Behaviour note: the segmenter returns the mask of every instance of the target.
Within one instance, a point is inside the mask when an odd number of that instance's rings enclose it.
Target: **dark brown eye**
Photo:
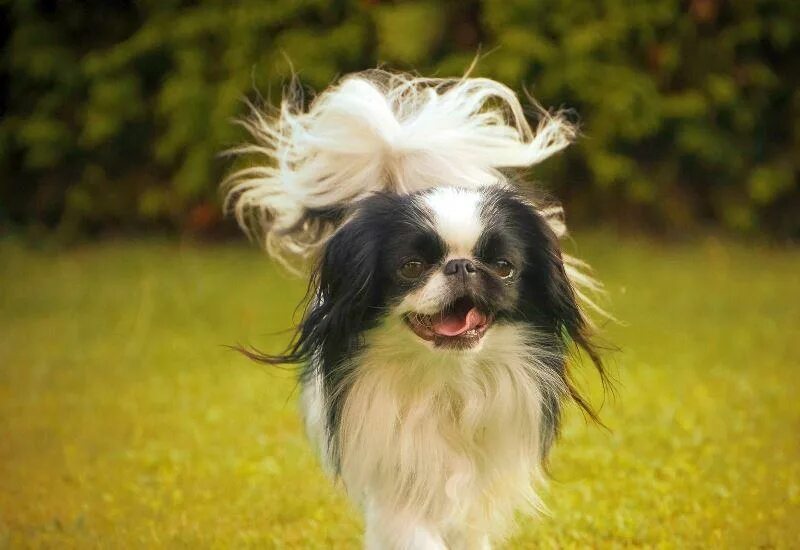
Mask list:
[[[498,276],[504,279],[507,279],[513,276],[515,272],[513,265],[507,260],[502,259],[494,262],[493,269]]]
[[[400,271],[401,276],[407,279],[417,279],[425,272],[426,268],[425,264],[421,261],[416,259],[407,261],[401,266]]]

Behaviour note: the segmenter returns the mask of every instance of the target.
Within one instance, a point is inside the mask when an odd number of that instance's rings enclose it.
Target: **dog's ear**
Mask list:
[[[364,331],[373,326],[380,311],[381,295],[379,260],[379,236],[357,212],[354,217],[342,225],[326,243],[314,276],[317,287],[317,296],[304,321],[319,331],[318,337],[322,353],[326,362],[338,363],[343,357],[349,357],[360,344],[360,337]]]
[[[579,301],[576,288],[567,273],[564,258],[554,234],[551,247],[547,254],[547,260],[544,264],[548,273],[545,287],[549,303],[559,335],[567,347],[571,343],[586,354],[594,365],[599,375],[604,388],[612,388],[610,380],[607,375],[604,364],[597,346],[594,341],[592,326],[587,318]],[[579,391],[572,381],[568,365],[564,365],[564,379],[570,394],[573,399],[589,417],[602,425],[597,413],[590,403]]]
[[[349,360],[356,355],[363,344],[364,332],[375,325],[382,310],[382,290],[379,260],[381,236],[357,213],[334,233],[325,246],[312,281],[317,290],[299,330],[298,335],[312,360],[305,370],[305,376],[321,376],[327,404],[328,447],[334,462],[338,466],[338,429],[354,366]]]
[[[526,257],[525,266],[521,274],[522,284],[521,309],[528,322],[554,335],[567,351],[571,344],[582,350],[591,360],[597,369],[605,387],[609,383],[600,354],[593,340],[591,325],[581,304],[581,294],[569,272],[569,266],[561,249],[559,238],[547,217],[535,206],[521,197],[507,197],[506,206],[514,217],[516,226],[522,233]],[[567,364],[552,365],[559,370],[573,399],[591,417],[597,421],[596,414],[590,405],[571,383]]]
[[[523,291],[526,301],[530,303],[534,321],[560,334],[564,333],[577,341],[581,338],[581,332],[587,324],[572,284],[567,275],[559,242],[557,237],[546,221],[533,206],[524,205],[526,214],[518,217],[523,223],[519,224],[525,233],[524,240],[526,247],[526,264],[522,275]]]
[[[303,317],[296,330],[293,340],[284,353],[276,355],[266,354],[255,349],[237,346],[238,350],[254,360],[269,364],[293,364],[322,366],[329,369],[336,369],[343,359],[352,355],[358,348],[363,331],[373,326],[380,311],[381,296],[378,269],[380,236],[374,233],[357,210],[349,220],[345,221],[328,240],[323,249],[310,280]],[[341,212],[331,214],[341,218]]]

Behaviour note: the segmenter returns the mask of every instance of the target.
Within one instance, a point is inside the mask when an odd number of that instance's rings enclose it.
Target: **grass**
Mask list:
[[[160,242],[111,242],[55,253],[34,251],[8,241],[0,242],[0,547],[160,547],[356,548],[361,542],[359,517],[320,471],[298,423],[292,374],[257,367],[221,346],[244,341],[277,351],[288,336],[272,334],[287,327],[304,283],[281,274],[255,250],[240,246],[199,247]],[[773,250],[715,240],[673,246],[587,234],[578,239],[581,255],[592,261],[610,291],[612,311],[626,324],[607,326],[606,337],[623,349],[611,358],[619,382],[617,398],[607,400],[601,413],[611,432],[588,424],[571,408],[562,438],[551,459],[554,479],[546,497],[553,514],[538,521],[524,520],[508,548],[609,546],[724,547],[798,547],[800,537],[800,251]],[[597,383],[586,368],[586,384],[598,400]]]

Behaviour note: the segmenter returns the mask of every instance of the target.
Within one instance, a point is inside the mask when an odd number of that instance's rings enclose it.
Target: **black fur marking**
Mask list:
[[[349,220],[335,232],[326,245],[319,262],[311,278],[305,312],[291,345],[283,355],[267,355],[252,349],[237,348],[251,359],[268,364],[304,364],[300,379],[307,381],[318,373],[322,375],[326,401],[329,447],[333,461],[338,466],[337,429],[352,378],[353,360],[362,348],[364,332],[376,326],[388,303],[421,283],[401,280],[396,273],[402,258],[418,255],[433,265],[441,259],[444,249],[440,239],[433,231],[428,214],[418,206],[411,196],[376,194],[356,204]]]
[[[515,308],[507,313],[509,321],[527,323],[537,328],[537,332],[546,334],[553,343],[552,353],[561,359],[551,361],[550,368],[559,375],[567,387],[571,397],[590,418],[602,424],[595,410],[579,392],[570,378],[566,359],[569,344],[573,343],[587,354],[594,364],[605,387],[610,384],[597,348],[593,342],[590,326],[581,311],[575,293],[566,273],[558,239],[542,216],[520,195],[505,189],[495,189],[488,194],[482,214],[486,225],[492,229],[478,244],[479,253],[487,254],[493,250],[523,250],[525,257],[520,275],[518,300]],[[544,395],[545,409],[543,416],[543,442],[547,447],[557,437],[560,425],[560,401],[554,396]]]

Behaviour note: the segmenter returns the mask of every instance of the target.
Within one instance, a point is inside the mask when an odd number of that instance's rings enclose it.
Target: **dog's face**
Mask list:
[[[482,340],[499,323],[525,323],[535,326],[537,331],[559,336],[562,329],[579,325],[581,316],[563,266],[557,240],[546,221],[524,200],[506,189],[466,190],[455,188],[440,188],[407,196],[376,195],[363,201],[327,244],[317,276],[319,287],[318,308],[312,308],[308,322],[325,325],[327,349],[343,354],[353,352],[361,333],[389,320],[400,319],[399,325],[418,343],[434,350],[471,352],[481,348]]]
[[[390,315],[400,315],[408,329],[422,341],[435,348],[467,350],[479,348],[482,338],[498,318],[510,316],[519,305],[520,275],[526,266],[525,248],[520,234],[515,229],[514,212],[503,210],[499,197],[451,188],[445,188],[417,196],[406,204],[406,221],[387,242],[383,269],[390,281]]]

